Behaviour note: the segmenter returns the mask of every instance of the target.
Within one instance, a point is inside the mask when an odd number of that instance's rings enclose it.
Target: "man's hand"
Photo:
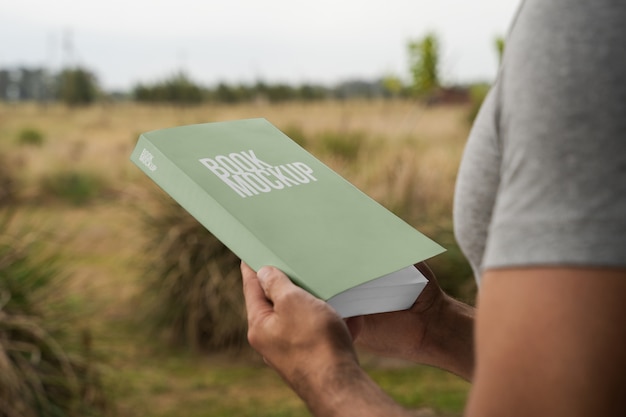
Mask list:
[[[285,274],[273,267],[263,267],[256,273],[243,262],[241,268],[249,324],[248,337],[250,343],[283,378],[297,390],[301,384],[309,384],[308,380],[326,368],[352,362],[357,365],[357,359],[348,329],[344,322],[328,304],[293,284]]]
[[[421,263],[416,266],[429,282],[411,308],[407,310],[356,317],[348,319],[348,325],[356,340],[357,344],[379,355],[405,359],[442,368],[455,373],[467,379],[471,379],[474,365],[473,360],[473,323],[474,309],[451,298],[442,291],[433,273],[425,263]]]
[[[256,273],[243,262],[241,267],[248,318],[248,338],[250,343],[285,380],[305,402],[315,416],[365,417],[369,416],[406,417],[411,415],[381,390],[358,365],[350,334],[345,323],[327,303],[314,297],[292,283],[285,274],[273,267],[263,267]]]

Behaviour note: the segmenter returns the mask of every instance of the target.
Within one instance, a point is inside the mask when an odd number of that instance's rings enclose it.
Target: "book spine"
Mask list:
[[[139,139],[130,159],[149,177],[206,228],[241,259],[257,271],[262,265],[272,265],[289,270],[290,268],[286,265],[255,236],[231,214],[225,209],[193,179],[177,166],[146,138],[142,135]]]

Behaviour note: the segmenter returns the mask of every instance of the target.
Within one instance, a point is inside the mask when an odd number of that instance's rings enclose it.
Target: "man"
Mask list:
[[[329,306],[292,284],[283,273],[272,267],[263,267],[256,273],[242,263],[250,342],[303,399],[315,416],[406,416],[411,414],[383,393],[358,365],[352,340],[380,354],[399,357],[446,369],[472,381],[466,416],[625,416],[626,408],[626,327],[621,321],[626,315],[626,48],[626,3],[618,0],[526,0],[520,7],[507,41],[507,47],[501,71],[478,116],[467,144],[456,187],[454,220],[457,238],[474,270],[480,289],[476,311],[444,294],[425,264],[417,265],[431,280],[411,310],[352,318],[344,323]]]

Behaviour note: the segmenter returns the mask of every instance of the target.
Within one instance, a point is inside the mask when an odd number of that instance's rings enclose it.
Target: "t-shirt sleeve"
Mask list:
[[[499,144],[502,154],[499,183],[483,261],[483,268],[545,265],[626,266],[626,25],[626,2],[609,1],[529,0],[523,6],[508,40],[500,82]]]

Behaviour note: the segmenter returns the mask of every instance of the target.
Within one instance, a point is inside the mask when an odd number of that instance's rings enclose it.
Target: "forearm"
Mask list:
[[[330,366],[312,375],[302,376],[290,382],[295,392],[304,400],[312,414],[316,416],[333,417],[372,417],[376,416],[395,417],[403,417],[412,416],[413,414],[396,403],[383,391],[378,386],[356,362],[345,362]]]
[[[437,367],[456,374],[468,380],[472,379],[474,368],[474,324],[475,308],[446,296],[425,331],[421,343],[416,347],[414,355],[411,359],[417,362]]]

